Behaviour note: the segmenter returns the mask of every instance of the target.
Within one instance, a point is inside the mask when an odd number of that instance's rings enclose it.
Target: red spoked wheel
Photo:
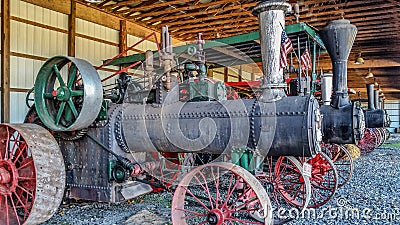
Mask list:
[[[375,128],[374,131],[376,135],[378,138],[377,137],[377,142],[378,142],[376,147],[378,147],[382,145],[385,141],[386,139],[385,134],[383,130],[383,128]]]
[[[373,151],[378,145],[378,138],[377,134],[373,131],[373,128],[367,128],[364,133],[364,134],[363,138],[359,141],[357,145],[360,149],[361,153],[361,155],[367,155]]]
[[[65,186],[65,172],[63,158],[56,141],[48,131],[38,125],[32,124],[22,124],[18,125],[0,124],[0,131],[0,223],[5,225],[36,224],[46,221],[54,214],[62,200]]]
[[[338,188],[339,188],[345,185],[351,178],[354,169],[353,160],[349,151],[344,147],[340,145],[334,144],[321,144],[321,149],[332,161],[335,166],[337,172],[338,178]]]
[[[272,208],[268,196],[260,182],[249,172],[242,167],[229,163],[220,162],[203,165],[198,167],[189,172],[182,180],[177,187],[173,197],[171,210],[172,220],[172,224],[209,224],[213,225],[230,224],[270,224],[272,220]]]
[[[305,209],[309,202],[311,194],[311,188],[309,179],[305,176],[302,173],[301,163],[294,157],[281,157],[277,158],[269,157],[265,157],[263,165],[263,173],[256,176],[264,187],[269,195],[274,212],[274,224],[283,224],[295,219],[283,214],[294,207],[295,207],[301,211]]]
[[[303,165],[305,161],[312,166],[310,179],[311,185],[311,198],[309,203],[308,208],[316,208],[322,206],[332,198],[338,186],[338,176],[334,164],[330,158],[323,152],[318,152],[315,157],[311,158],[304,158],[306,157],[299,158]]]

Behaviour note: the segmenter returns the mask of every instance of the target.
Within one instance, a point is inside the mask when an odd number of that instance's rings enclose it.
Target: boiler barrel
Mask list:
[[[284,98],[280,101],[268,103],[259,102],[255,99],[195,102],[177,102],[159,107],[148,105],[128,104],[124,105],[122,126],[126,144],[132,152],[149,152],[153,151],[166,152],[198,152],[216,154],[228,152],[234,147],[247,147],[251,149],[258,149],[262,154],[277,155],[310,156],[316,153],[318,147],[319,121],[319,111],[317,101],[312,97],[298,97]]]

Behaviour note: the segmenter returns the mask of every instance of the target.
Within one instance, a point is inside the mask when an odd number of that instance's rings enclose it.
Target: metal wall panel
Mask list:
[[[149,50],[155,51],[156,49],[157,51],[157,47],[156,43],[146,40],[134,48],[144,51]],[[128,34],[127,37],[127,43],[128,47],[129,47],[141,40],[142,40],[142,38],[136,37]],[[134,54],[138,52],[131,52],[133,53],[128,53],[130,54]]]
[[[13,123],[19,123],[23,122],[26,114],[28,110],[27,105],[26,107],[25,101],[26,93],[18,92],[11,92],[10,95],[11,102],[10,107],[11,114],[10,115],[10,122]]]
[[[384,106],[390,116],[391,120],[390,131],[393,132],[396,127],[399,131],[400,125],[400,100],[385,100],[385,106]]]
[[[68,36],[66,33],[55,31],[13,20],[11,20],[10,25],[11,40],[10,47],[11,52],[20,53],[28,55],[48,58],[57,55],[67,55],[67,46]],[[49,26],[67,30],[68,28],[68,16],[60,13],[31,4],[18,0],[10,0],[10,13],[12,17],[20,18]],[[10,64],[11,68],[10,75],[10,84],[11,88],[17,88],[30,89],[33,85],[37,73],[44,62],[42,61],[29,58],[11,56]],[[26,93],[22,92],[11,92],[11,122],[22,122],[28,109],[25,104]]]
[[[63,29],[68,29],[68,15],[67,15],[47,9],[19,0],[10,0],[10,10],[11,16],[15,16],[21,18],[33,21],[39,23]]]
[[[100,66],[103,62],[103,60],[108,59],[113,57],[119,53],[119,47],[105,43],[100,42],[80,37],[76,37],[76,57],[84,59],[88,61],[95,66]],[[77,19],[76,28],[77,34],[81,34],[106,41],[114,43],[119,43],[119,32],[115,30],[87,21],[81,19]],[[101,78],[104,78],[112,74],[112,72],[102,71],[98,71]],[[103,83],[106,85],[113,84],[115,79],[111,79]],[[117,69],[119,68],[113,67],[106,67],[112,69]]]

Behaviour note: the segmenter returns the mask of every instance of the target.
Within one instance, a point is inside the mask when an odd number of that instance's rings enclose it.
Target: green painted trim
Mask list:
[[[203,47],[205,49],[216,47],[241,43],[258,40],[260,39],[260,35],[259,31],[255,31],[250,33],[233,36],[206,41]],[[286,26],[285,30],[289,34],[293,34],[301,32],[307,33],[319,46],[325,50],[325,46],[320,38],[317,33],[316,30],[306,23],[300,22],[302,23],[293,24]],[[145,61],[145,54],[143,53],[127,56],[118,58],[109,63],[109,65],[116,65],[131,64],[138,61]],[[173,48],[173,52],[178,55],[187,52],[188,48],[192,47],[196,47],[196,44],[189,44],[185,45],[179,46]],[[158,52],[153,50],[153,57],[158,59]],[[252,59],[256,62],[262,61],[259,59]],[[322,53],[326,51],[321,51]]]

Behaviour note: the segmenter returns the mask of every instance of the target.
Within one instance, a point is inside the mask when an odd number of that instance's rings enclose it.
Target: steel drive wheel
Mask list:
[[[322,206],[332,198],[338,186],[338,177],[336,169],[331,159],[323,152],[318,152],[315,157],[311,158],[301,157],[299,161],[303,163],[306,162],[312,166],[310,181],[311,183],[311,198],[309,203],[308,208],[316,208]]]
[[[306,208],[309,202],[311,194],[311,188],[309,178],[303,175],[301,164],[295,157],[281,157],[277,158],[269,157],[264,158],[263,173],[256,176],[268,192],[274,212],[273,217],[273,224],[283,224],[295,219],[284,212],[287,212],[295,207],[300,212]]]
[[[321,150],[331,159],[335,166],[338,176],[338,188],[339,188],[345,185],[351,178],[353,171],[354,168],[353,161],[352,157],[350,153],[344,146],[335,144],[321,144]]]
[[[41,223],[49,219],[56,211],[63,197],[65,186],[65,169],[62,155],[57,143],[51,134],[43,128],[35,124],[21,124],[17,125],[1,124],[0,131],[0,224],[4,225],[37,224]]]
[[[182,180],[177,187],[173,197],[171,211],[172,219],[172,223],[177,225],[196,224],[211,224],[215,225],[226,224],[271,224],[272,208],[268,196],[263,187],[253,175],[242,167],[230,163],[222,162],[202,165],[189,172]]]
[[[35,92],[34,96],[36,109],[39,117],[45,126],[50,129],[56,131],[72,131],[87,128],[97,117],[101,108],[103,96],[103,92],[101,82],[98,73],[91,64],[84,60],[70,57],[57,56],[48,60],[41,68],[36,79],[34,88]]]

